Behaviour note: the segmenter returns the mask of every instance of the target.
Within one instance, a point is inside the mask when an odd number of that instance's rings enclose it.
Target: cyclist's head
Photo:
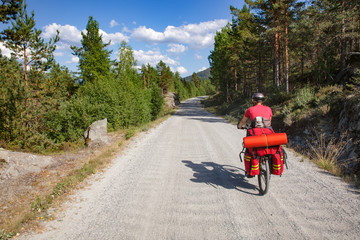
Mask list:
[[[261,93],[254,93],[252,96],[252,100],[256,101],[257,102],[263,102],[265,99],[264,95]]]

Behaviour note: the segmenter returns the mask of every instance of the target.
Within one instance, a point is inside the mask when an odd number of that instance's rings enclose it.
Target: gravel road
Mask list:
[[[347,239],[360,239],[360,191],[337,178],[320,170],[308,161],[302,161],[300,157],[288,150],[288,160],[289,170],[285,170],[282,177],[272,175],[270,189],[268,195],[260,196],[256,178],[248,179],[244,177],[244,164],[239,162],[238,154],[241,150],[242,140],[245,134],[245,130],[237,130],[235,126],[203,110],[199,103],[200,97],[184,101],[176,114],[161,124],[138,137],[129,148],[118,156],[111,167],[104,173],[95,176],[87,188],[76,193],[72,200],[65,204],[65,209],[56,220],[44,223],[44,232],[18,237],[22,239],[181,239]]]

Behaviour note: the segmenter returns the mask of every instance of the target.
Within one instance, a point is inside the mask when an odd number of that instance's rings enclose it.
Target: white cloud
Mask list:
[[[59,57],[64,56],[64,52],[55,51],[54,54],[54,56]]]
[[[71,61],[67,61],[66,63],[69,64],[74,63],[78,63],[79,62],[79,58],[75,56],[72,56]]]
[[[64,26],[54,23],[51,24],[46,26],[45,25],[43,34],[41,35],[45,38],[50,38],[55,37],[57,32],[55,31],[59,30],[59,33],[60,41],[63,42],[70,44],[76,44],[80,43],[82,37],[81,35],[81,31],[79,30],[74,26],[68,25],[64,25]]]
[[[110,25],[111,28],[116,26],[119,25],[115,20],[111,20]]]
[[[154,44],[161,43],[172,43],[185,44],[189,45],[192,49],[201,49],[211,47],[214,41],[214,37],[215,33],[228,23],[228,20],[222,19],[218,20],[210,21],[206,22],[202,22],[198,24],[192,24],[184,25],[179,27],[171,26],[166,27],[165,32],[158,32],[150,28],[143,26],[136,28],[133,32],[131,36],[136,40],[143,41]]]
[[[148,64],[148,63],[153,66],[156,66],[160,61],[161,60],[168,65],[179,65],[179,62],[176,61],[172,59],[165,55],[162,55],[160,51],[146,51],[146,52],[142,50],[136,51],[138,50],[133,50],[134,56],[136,60],[137,60],[139,64]]]
[[[55,36],[56,34],[56,30],[59,30],[60,34],[60,40],[58,44],[58,48],[63,49],[67,48],[68,49],[70,45],[75,45],[79,46],[82,38],[81,33],[82,32],[86,33],[86,30],[81,31],[79,30],[74,26],[68,25],[64,25],[64,26],[54,23],[44,27],[44,31],[41,35],[45,38],[50,38]],[[127,42],[129,41],[129,37],[119,32],[113,33],[107,33],[104,31],[100,29],[99,32],[103,36],[103,40],[105,43],[110,41],[111,39],[111,45],[118,44],[122,42],[123,40]]]
[[[163,42],[164,40],[164,34],[159,32],[157,32],[150,28],[146,28],[145,26],[140,26],[134,30],[131,36],[138,40],[139,40],[156,43],[159,42]]]
[[[185,46],[181,44],[170,44],[167,46],[171,47],[166,51],[173,53],[180,53],[185,52],[188,48]]]
[[[195,54],[195,58],[198,60],[202,60],[203,58],[204,57],[198,54]]]
[[[180,73],[182,75],[189,73],[187,72],[189,71],[185,68],[181,66],[177,68],[176,71]]]
[[[70,51],[70,45],[72,44],[65,43],[60,40],[61,41],[57,43],[56,51],[57,50],[61,50]]]
[[[204,67],[200,68],[197,72],[199,72],[203,71],[207,69],[206,67]]]
[[[127,42],[129,41],[129,37],[119,32],[113,33],[107,33],[104,31],[100,29],[99,32],[102,36],[103,38],[103,42],[105,43],[109,43],[107,42],[111,41],[111,45],[119,44],[123,41]]]
[[[0,42],[0,47],[1,53],[2,55],[7,57],[10,58],[11,56],[11,51],[7,48],[5,47],[3,42]]]
[[[131,32],[124,24],[123,27],[122,31],[127,33],[131,33]]]

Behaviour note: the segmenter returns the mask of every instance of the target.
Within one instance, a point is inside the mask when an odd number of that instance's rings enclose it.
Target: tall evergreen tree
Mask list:
[[[200,81],[201,81],[198,75],[196,75],[198,74],[194,72],[192,75],[191,80],[195,85],[198,89],[200,86]]]
[[[160,79],[160,86],[162,90],[162,95],[166,94],[169,89],[173,86],[173,74],[169,66],[168,66],[162,61],[161,61],[157,64],[156,68]]]
[[[157,70],[149,64],[145,65],[147,66],[143,65],[142,64],[141,71],[141,77],[143,81],[144,87],[145,88],[150,88],[152,84],[153,84],[157,83],[158,75]]]
[[[103,43],[102,36],[99,32],[99,23],[90,16],[86,28],[86,33],[82,33],[81,48],[77,48],[76,46],[71,46],[72,51],[73,49],[73,54],[79,58],[79,68],[81,72],[84,82],[94,82],[101,78],[109,76],[110,72],[111,63],[110,56],[111,52],[105,48],[111,43]]]
[[[212,83],[216,86],[221,93],[225,94],[225,98],[227,102],[231,102],[230,89],[230,83],[229,79],[231,79],[231,72],[228,70],[231,69],[231,63],[229,60],[229,53],[226,47],[229,45],[231,28],[229,24],[221,29],[221,31],[216,33],[215,38],[214,49],[209,56],[209,61],[211,68]]]
[[[25,86],[29,85],[28,84],[28,78],[29,66],[33,70],[37,70],[44,71],[50,68],[54,60],[53,52],[55,51],[56,47],[56,42],[59,41],[59,32],[57,32],[56,38],[51,39],[47,44],[41,36],[42,31],[35,28],[34,11],[29,16],[26,9],[28,7],[21,0],[21,6],[20,11],[14,21],[11,22],[12,26],[5,30],[5,40],[6,38],[5,46],[10,49],[16,58],[22,59],[24,70],[24,74]]]

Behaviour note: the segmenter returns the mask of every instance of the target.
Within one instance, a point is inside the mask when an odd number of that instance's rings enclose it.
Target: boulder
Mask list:
[[[180,105],[179,97],[174,93],[172,92],[168,92],[164,97],[166,108],[171,109],[171,108],[175,108],[176,106]]]
[[[95,121],[97,122],[92,123],[84,133],[84,138],[85,138],[88,145],[88,146],[92,146],[101,144],[105,144],[108,143],[109,140],[107,134],[107,119],[102,119],[104,120]]]

